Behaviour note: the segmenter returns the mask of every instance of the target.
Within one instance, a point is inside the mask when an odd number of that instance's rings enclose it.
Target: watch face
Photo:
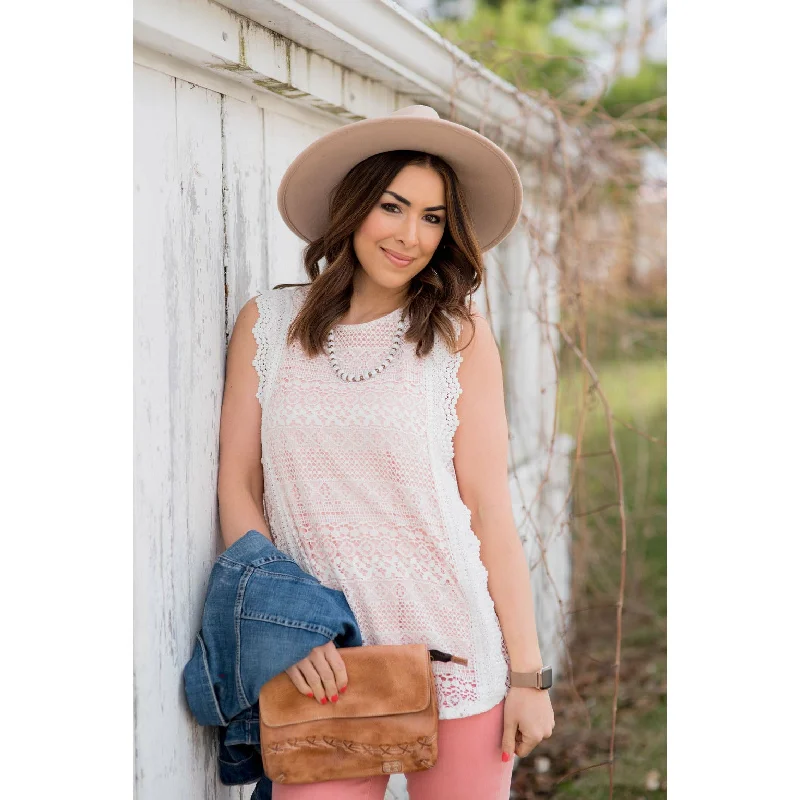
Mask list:
[[[541,675],[542,683],[541,689],[547,689],[552,687],[552,667],[546,667],[542,669]]]

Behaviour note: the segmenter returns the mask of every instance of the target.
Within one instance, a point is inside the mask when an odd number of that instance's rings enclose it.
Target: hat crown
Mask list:
[[[408,116],[419,118],[439,119],[439,115],[435,109],[429,106],[423,105],[412,105],[396,110],[390,114],[391,117]]]

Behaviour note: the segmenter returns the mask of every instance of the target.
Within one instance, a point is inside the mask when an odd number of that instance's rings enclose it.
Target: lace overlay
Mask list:
[[[264,509],[277,547],[327,586],[343,591],[359,624],[365,645],[419,643],[467,658],[468,665],[432,662],[441,719],[473,716],[494,706],[506,695],[508,655],[487,584],[487,572],[479,557],[480,542],[470,528],[470,512],[459,495],[453,463],[453,436],[458,425],[456,405],[461,390],[456,376],[462,355],[451,353],[437,335],[433,351],[420,360],[405,340],[391,364],[380,374],[360,382],[345,382],[336,376],[325,353],[310,359],[296,342],[285,345],[287,327],[302,303],[305,287],[273,290],[258,296],[259,318],[253,330],[258,346],[253,364],[259,375],[258,397],[262,407],[262,461],[264,469]],[[401,311],[365,323],[334,327],[334,344],[340,364],[347,372],[375,366],[387,355]]]

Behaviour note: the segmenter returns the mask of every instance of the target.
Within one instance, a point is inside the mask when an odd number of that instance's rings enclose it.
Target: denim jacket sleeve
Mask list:
[[[308,655],[313,648],[332,640],[337,647],[361,646],[362,640],[357,623],[343,592],[324,586],[258,531],[251,530],[218,557],[211,571],[201,621],[191,658],[183,669],[184,689],[189,707],[199,724],[230,728],[220,740],[229,751],[220,750],[221,777],[260,771],[260,762],[246,766],[253,759],[253,753],[235,753],[236,745],[258,745],[258,695],[262,685]],[[240,770],[226,768],[231,760],[240,764]],[[256,777],[231,782],[248,782]]]

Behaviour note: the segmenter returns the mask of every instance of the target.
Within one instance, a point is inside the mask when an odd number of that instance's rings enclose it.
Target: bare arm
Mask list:
[[[488,573],[488,588],[493,600],[508,650],[511,670],[525,672],[537,670],[542,664],[535,621],[534,602],[528,565],[514,521],[507,473],[508,429],[505,412],[502,367],[498,348],[486,319],[473,311],[476,330],[471,342],[462,353],[463,360],[458,375],[462,391],[456,406],[459,423],[454,438],[454,464],[461,498],[472,513],[471,526],[481,544],[480,557]],[[471,326],[464,324],[459,348],[472,337]]]
[[[226,549],[250,530],[256,530],[273,540],[263,512],[263,469],[261,461],[261,407],[257,397],[258,374],[252,363],[256,354],[257,346],[252,330],[258,318],[258,307],[253,297],[244,305],[239,314],[228,346],[225,387],[222,406],[220,432],[220,456],[218,486],[219,510],[223,538]],[[299,691],[314,698],[322,704],[338,701],[338,696],[346,687],[348,678],[344,662],[333,643],[330,641],[313,649],[308,656],[285,671]]]
[[[261,461],[261,407],[257,397],[258,375],[253,364],[257,346],[252,330],[258,317],[258,310],[254,297],[244,305],[239,314],[228,346],[225,385],[222,404],[220,428],[218,490],[220,523],[225,547],[229,547],[250,530],[257,530],[272,541],[268,523],[263,512],[263,471]]]

